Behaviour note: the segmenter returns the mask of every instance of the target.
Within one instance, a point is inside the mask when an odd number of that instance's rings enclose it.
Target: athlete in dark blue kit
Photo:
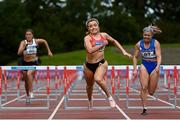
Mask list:
[[[141,97],[143,109],[142,115],[146,115],[147,113],[146,102],[147,98],[147,94],[153,95],[157,87],[159,75],[159,71],[161,62],[161,51],[160,44],[157,40],[153,38],[153,35],[157,33],[161,33],[161,30],[156,26],[148,26],[143,29],[143,39],[139,40],[135,46],[135,48],[133,60],[134,71],[133,72],[134,77],[138,76],[137,75],[137,59],[139,52],[141,55],[142,60],[141,64],[140,69],[140,74],[141,92]]]

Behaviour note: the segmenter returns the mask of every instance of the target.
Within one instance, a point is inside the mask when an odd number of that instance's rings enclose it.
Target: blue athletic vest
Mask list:
[[[149,48],[146,49],[144,46],[144,39],[140,40],[140,52],[143,60],[148,60],[146,59],[151,60],[156,60],[157,58],[155,50],[155,39],[151,39]]]

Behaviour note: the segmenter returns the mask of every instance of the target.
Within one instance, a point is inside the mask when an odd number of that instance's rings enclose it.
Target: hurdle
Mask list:
[[[63,70],[61,66],[51,66],[51,69],[44,70],[40,70],[36,71],[35,80],[36,84],[35,84],[36,86],[38,82],[39,81],[46,82],[47,80],[47,75],[48,73],[51,79],[50,85],[48,85],[52,88],[51,89],[50,100],[57,100],[59,95],[60,96],[61,96],[63,92],[63,83],[62,81],[64,80],[60,79],[60,76],[62,76]],[[41,90],[37,92],[39,92],[38,95],[38,96],[42,96],[46,95],[45,90],[46,92],[46,88],[41,88],[43,89],[39,89]],[[54,98],[51,98],[52,97],[54,96]],[[41,100],[42,102],[42,99],[38,99]],[[37,86],[35,87],[39,88]],[[43,93],[40,93],[41,92]]]
[[[152,98],[152,100],[156,100],[161,102],[162,103],[167,105],[157,106],[147,106],[148,109],[173,109],[177,108],[180,109],[179,105],[178,107],[176,101],[177,100],[176,96],[175,92],[176,94],[176,87],[174,87],[174,104],[168,102],[159,98],[152,96],[148,95],[149,98]],[[126,92],[127,96],[126,97],[126,108],[129,109],[142,109],[142,107],[136,106],[130,106],[129,101],[130,103],[129,94],[129,89],[130,89],[140,94],[140,91],[132,88],[129,88],[129,84],[128,84],[129,82],[128,81],[130,80],[128,75],[130,74],[128,72],[127,79],[126,89],[127,87]],[[164,70],[166,69],[173,68],[173,66],[167,66],[163,65],[161,66]],[[174,74],[177,74],[177,72],[174,72]],[[129,69],[126,70],[129,71]],[[177,77],[174,78],[177,79]],[[138,100],[140,99],[135,99]]]
[[[5,66],[7,67],[1,66],[0,69],[1,67],[0,74],[0,79],[1,77],[0,82],[1,80],[0,84],[1,88],[0,86],[0,109],[5,110],[9,109],[14,110],[12,109],[19,110],[27,110],[42,109],[49,109],[50,105],[50,69],[55,69],[55,66]],[[18,70],[16,71],[25,70],[43,70],[41,69],[45,69],[47,70],[47,74],[46,78],[47,76],[46,93],[46,105],[44,106],[38,106],[40,107],[34,106],[28,106],[30,105],[23,107],[25,106],[18,106],[16,107],[14,106],[10,107],[12,106],[7,106],[8,104],[12,102],[17,101],[24,97],[26,95],[19,96],[16,98],[8,102],[3,104],[2,101],[2,71],[5,70]],[[17,84],[18,90],[18,94],[20,93],[19,90],[20,82],[16,82],[19,84]],[[20,81],[20,75],[18,75],[18,81]]]
[[[4,91],[1,91],[5,93],[1,95],[4,97],[4,101],[7,101],[7,97],[10,96],[15,96],[19,97],[20,96],[20,92],[19,91],[20,87],[19,84],[20,86],[19,80],[14,80],[16,79],[20,79],[17,77],[20,75],[19,71],[13,71],[15,70],[9,71],[6,70],[6,66],[4,66],[4,70],[1,72],[3,72],[3,76],[4,82],[3,80],[4,84],[4,90],[2,89]],[[8,89],[8,79],[12,79],[10,80],[14,82],[11,84],[11,86],[13,86],[11,90]],[[15,91],[16,87],[14,86],[17,86],[17,90],[18,88],[17,92],[15,92],[16,90]],[[7,92],[11,92],[11,94],[7,94]],[[9,75],[12,76],[8,78],[7,76]],[[16,81],[16,84],[15,82]]]
[[[179,101],[180,99],[178,96],[180,96],[180,92],[178,91],[180,88],[180,86],[178,86],[179,80],[179,73],[178,71],[180,70],[180,66],[174,65],[176,66],[168,67],[165,78],[165,80],[169,81],[167,83],[168,89],[169,99],[170,103],[172,101],[174,101],[174,104],[177,105],[177,101]],[[173,83],[174,83],[174,86],[170,84]],[[170,97],[173,96],[175,97]]]
[[[2,105],[2,68],[0,66],[0,110],[2,108],[1,103]]]
[[[87,107],[88,103],[87,94],[85,88],[82,90],[84,91],[80,90],[73,90],[76,89],[77,85],[85,82],[86,81],[82,79],[72,80],[71,81],[71,77],[70,79],[67,71],[70,70],[76,70],[75,74],[77,74],[78,71],[83,71],[83,66],[66,66],[64,69],[64,109],[67,110],[86,110],[89,108]],[[71,102],[72,101],[87,101],[87,105],[74,106],[70,106],[69,102]],[[97,110],[101,110],[110,109],[110,108],[109,104],[108,106],[96,106],[98,105],[92,107],[94,108],[92,109]],[[96,91],[97,92],[95,95],[93,92],[93,96],[96,95],[103,95],[103,93],[99,93],[101,91],[102,91],[99,87],[98,88],[96,84],[95,85],[96,90],[94,92]],[[74,95],[79,95],[84,96],[85,94],[86,98],[70,98]],[[103,101],[107,99],[103,98],[94,98],[91,100],[96,101]],[[79,94],[75,93],[75,94],[71,92],[75,92],[73,91],[78,92],[85,92],[82,94],[83,93]],[[67,85],[68,80],[71,84]],[[73,75],[70,76],[73,77]],[[85,86],[84,84],[83,86]]]
[[[18,90],[16,91],[18,92],[14,92],[14,89],[16,89],[15,85],[16,87],[17,85],[17,89],[19,87],[20,88],[18,81],[18,80],[17,80],[16,84],[15,81],[16,77],[18,79],[18,77],[17,77],[19,74],[18,70],[17,72],[13,71],[11,71],[11,76],[10,80],[11,78],[13,82],[12,86],[13,86],[12,90],[13,88],[12,92],[14,93],[8,94],[6,93],[10,91],[8,91],[8,87],[7,83],[8,85],[7,74],[10,74],[4,69],[7,69],[5,67],[7,66],[3,66],[3,68],[4,70],[1,70],[2,79],[5,81],[2,81],[1,86],[2,84],[2,89],[1,87],[2,91],[2,97],[1,101],[3,101],[3,102],[7,101],[7,97],[10,96],[15,96],[19,97],[20,94]],[[4,90],[3,87],[3,82],[4,84]],[[2,69],[2,67],[0,68]]]
[[[130,83],[129,82],[135,83],[135,80],[130,81],[126,79],[129,79],[131,74],[130,75],[129,70],[132,70],[133,68],[132,66],[126,65],[128,66],[122,65],[113,65],[108,67],[110,68],[108,69],[111,69],[111,82],[112,90],[112,94],[115,95],[116,98],[120,100],[124,100],[128,99],[127,96],[127,91],[128,93],[128,94],[133,95],[138,95],[138,94],[130,89],[129,90],[130,85],[129,87]],[[133,98],[130,99],[133,100]]]

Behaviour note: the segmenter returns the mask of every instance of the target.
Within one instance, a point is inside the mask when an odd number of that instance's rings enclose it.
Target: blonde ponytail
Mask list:
[[[150,25],[149,26],[144,28],[143,31],[144,32],[152,32],[154,34],[161,33],[162,32],[160,28],[158,26],[154,26]]]

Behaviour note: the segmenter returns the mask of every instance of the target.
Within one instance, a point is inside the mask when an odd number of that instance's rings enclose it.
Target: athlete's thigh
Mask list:
[[[141,64],[140,69],[140,81],[141,85],[143,88],[147,88],[148,86],[149,79],[149,75],[144,65]]]
[[[26,75],[27,74],[27,70],[23,70],[20,72],[24,75]]]
[[[108,64],[106,60],[105,63],[99,65],[98,68],[97,68],[94,76],[95,80],[103,80],[104,78],[105,73],[106,73],[108,68]]]
[[[85,78],[88,85],[93,85],[94,81],[94,76],[93,72],[86,67],[86,65],[83,65],[84,69],[84,72],[83,70]]]
[[[22,79],[23,81],[27,79],[27,70],[23,70],[21,71]]]
[[[151,92],[155,91],[156,87],[157,88],[159,76],[159,72],[153,71],[150,76],[149,87],[148,85],[149,91],[153,91]]]
[[[28,70],[27,73],[29,75],[33,75],[35,72],[35,70]]]

